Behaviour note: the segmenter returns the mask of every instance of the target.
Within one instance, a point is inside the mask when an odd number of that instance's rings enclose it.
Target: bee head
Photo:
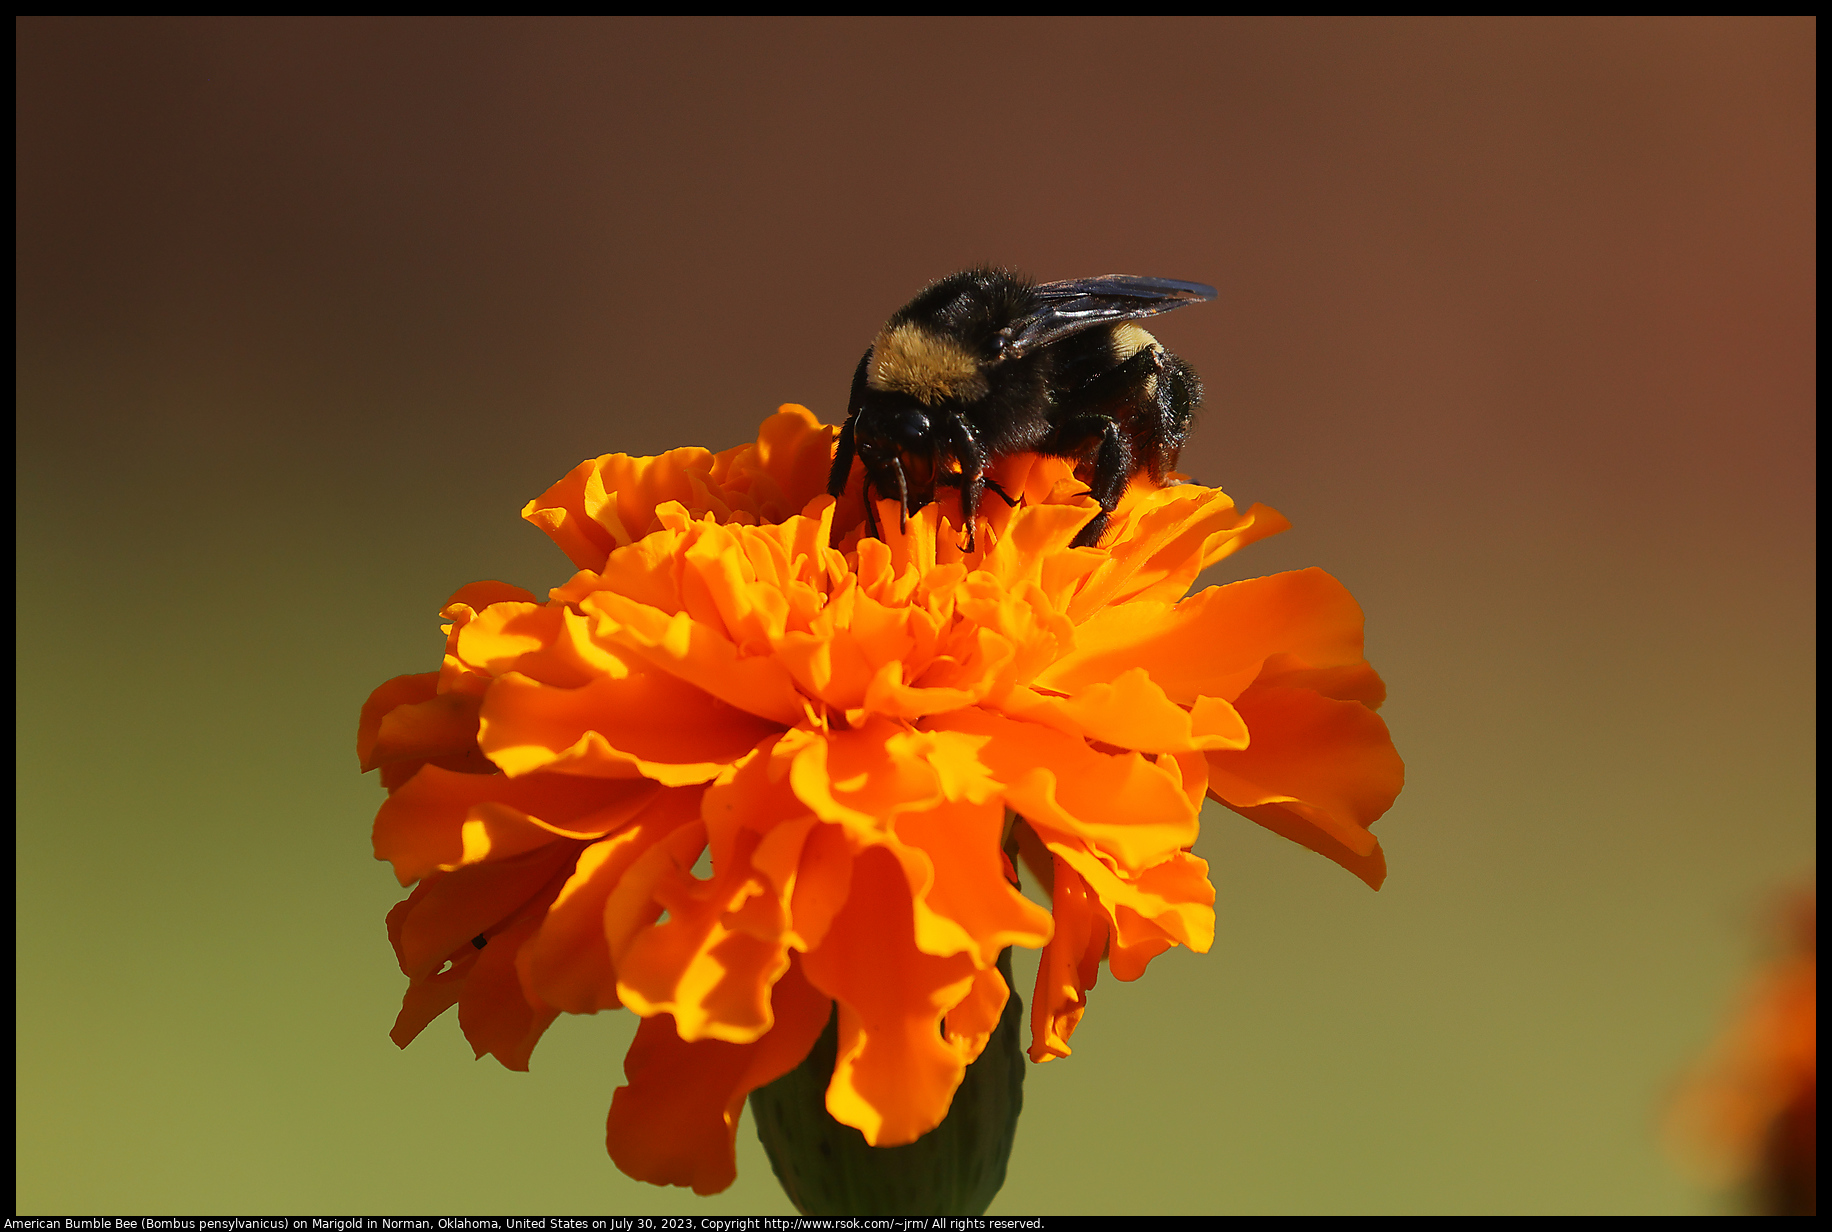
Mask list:
[[[908,510],[922,507],[932,498],[939,457],[939,443],[929,411],[917,400],[905,394],[872,391],[861,406],[856,422],[856,448],[870,484],[880,497],[902,497]]]

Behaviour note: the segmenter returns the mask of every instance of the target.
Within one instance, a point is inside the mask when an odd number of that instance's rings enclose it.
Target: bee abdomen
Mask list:
[[[1144,329],[1130,322],[1123,322],[1113,327],[1112,340],[1114,357],[1117,362],[1125,362],[1142,350],[1149,348],[1161,353],[1164,349],[1155,337]]]

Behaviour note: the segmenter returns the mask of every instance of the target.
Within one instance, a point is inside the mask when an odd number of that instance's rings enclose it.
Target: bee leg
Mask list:
[[[868,472],[862,491],[864,502],[867,533],[869,537],[882,539],[876,514],[875,503],[873,496],[873,486]]]
[[[1050,455],[1080,459],[1085,458],[1091,445],[1095,448],[1091,493],[1102,509],[1071,541],[1071,546],[1096,546],[1106,527],[1111,513],[1116,507],[1130,477],[1132,459],[1128,441],[1118,422],[1110,416],[1094,413],[1082,413],[1060,423],[1041,445],[1039,451]]]
[[[842,494],[850,476],[854,455],[854,430],[855,418],[849,416],[839,432],[834,459],[830,473],[828,489],[830,495],[837,497]]]
[[[976,521],[982,490],[988,481],[983,477],[987,457],[969,423],[963,418],[955,416],[948,423],[950,451],[960,466],[961,508],[967,531],[965,551],[972,552],[976,545]]]
[[[1079,409],[1116,414],[1125,427],[1135,463],[1157,484],[1165,484],[1175,467],[1202,398],[1201,382],[1192,368],[1180,358],[1155,345],[1141,350],[1124,362],[1099,375],[1077,390],[1071,403]]]
[[[1019,503],[1017,498],[1007,493],[997,481],[990,479],[982,479],[983,487],[990,490],[1002,500],[1009,507],[1015,507]]]

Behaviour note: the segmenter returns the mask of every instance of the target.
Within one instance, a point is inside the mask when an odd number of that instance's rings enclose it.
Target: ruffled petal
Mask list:
[[[432,968],[410,971],[405,961],[401,961],[403,973],[411,978],[390,1036],[397,1047],[404,1048],[429,1024],[456,1003],[471,969],[480,953],[474,946],[467,946]],[[431,882],[423,882],[405,899],[395,905],[386,916],[387,933],[399,961],[401,957],[401,931],[405,921],[431,890]]]
[[[805,716],[805,708],[787,668],[773,657],[744,657],[722,630],[692,619],[686,611],[669,614],[609,591],[596,591],[581,603],[585,611],[602,616],[595,634],[629,652],[658,670],[673,676],[734,707],[780,724],[794,724]]]
[[[1378,890],[1385,874],[1385,861],[1377,840],[1368,829],[1391,805],[1404,783],[1404,767],[1380,718],[1359,702],[1333,700],[1310,690],[1255,686],[1236,701],[1252,733],[1252,742],[1246,750],[1208,753],[1210,795],[1243,815],[1334,860]]]
[[[825,1105],[834,1119],[859,1129],[871,1146],[893,1146],[911,1142],[942,1121],[966,1070],[961,1049],[942,1036],[941,1019],[973,991],[976,970],[968,955],[941,958],[923,953],[915,944],[911,899],[903,870],[888,851],[870,847],[855,858],[850,895],[820,947],[805,956],[804,965],[810,983],[839,1002],[838,1054]]]
[[[1086,993],[1097,982],[1099,963],[1109,939],[1107,918],[1094,895],[1073,868],[1058,858],[1053,875],[1052,908],[1056,932],[1041,954],[1032,1004],[1032,1042],[1028,1052],[1033,1062],[1043,1062],[1072,1054],[1068,1042],[1086,1008]]]
[[[422,703],[436,696],[438,672],[393,677],[371,692],[360,712],[357,740],[359,763],[365,772],[376,768],[380,763],[374,760],[375,747],[383,719],[399,707]]]
[[[710,481],[714,455],[702,448],[681,448],[653,458],[611,454],[583,463],[522,509],[522,517],[546,532],[580,569],[600,570],[612,549],[628,545],[655,530],[657,506],[676,501],[695,514],[710,511],[722,516],[730,511]]]
[[[770,990],[791,961],[782,929],[739,929],[734,918],[754,899],[782,896],[750,867],[750,857],[760,838],[756,831],[742,831],[728,859],[715,862],[712,878],[702,881],[676,866],[660,870],[650,892],[667,913],[667,920],[645,929],[617,956],[618,996],[641,1015],[670,1014],[683,1040],[717,1039],[735,1043],[751,1043],[771,1029]],[[786,925],[786,909],[773,913],[773,918]]]
[[[1114,947],[1141,948],[1134,963],[1138,970],[1148,958],[1178,943],[1200,953],[1209,950],[1214,936],[1213,888],[1206,878],[1207,863],[1183,850],[1134,875],[1123,875],[1113,869],[1082,841],[1064,838],[1040,828],[1037,833],[1057,860],[1073,869],[1096,897],[1114,930]]]
[[[628,821],[657,791],[654,785],[642,780],[608,782],[563,775],[536,775],[514,780],[500,774],[462,774],[427,765],[391,795],[378,812],[372,835],[376,858],[392,862],[398,879],[405,886],[436,870],[502,859],[557,840],[598,838]]]
[[[943,1023],[946,1039],[956,1048],[967,1065],[971,1065],[978,1059],[999,1024],[1010,994],[1009,985],[996,965],[976,971],[969,994],[945,1015]]]
[[[496,935],[487,937],[458,998],[460,1027],[478,1059],[489,1053],[510,1070],[527,1071],[532,1049],[560,1012],[557,1008],[530,1001],[517,974],[517,957],[521,948],[540,925],[540,904],[532,904],[511,926]]]
[[[389,914],[389,933],[410,984],[391,1036],[400,1048],[408,1045],[429,1022],[457,1003],[461,1027],[479,1058],[489,1052],[509,1069],[526,1070],[532,1049],[559,1011],[528,995],[517,973],[518,952],[539,925],[541,916],[558,891],[564,875],[566,853],[541,853],[541,857],[517,862],[519,867],[492,866],[431,878]],[[454,934],[474,930],[466,941],[454,941]]]
[[[962,801],[919,813],[905,813],[896,818],[894,852],[904,867],[914,904],[917,948],[936,957],[968,952],[982,969],[992,968],[1004,948],[1016,944],[1036,949],[1051,937],[1051,915],[1020,894],[1005,877],[1000,843],[1005,811],[997,802],[974,804]]]
[[[616,969],[612,961],[605,921],[606,904],[613,890],[640,856],[680,827],[698,821],[702,791],[694,788],[664,789],[613,837],[591,844],[580,853],[574,870],[547,912],[537,935],[520,950],[519,967],[525,986],[546,1003],[568,1013],[589,1013],[619,1007]]]
[[[1313,669],[1361,663],[1363,613],[1339,581],[1315,568],[1209,588],[1172,607],[1145,600],[1101,610],[1077,628],[1075,648],[1038,675],[1034,686],[1070,694],[1143,667],[1174,701],[1187,705],[1204,696],[1232,701],[1256,679],[1269,656],[1287,653]]]
[[[820,423],[806,407],[786,403],[763,422],[755,443],[734,447],[715,456],[711,475],[733,506],[744,508],[761,523],[778,523],[804,510],[809,503],[825,496],[838,429]]]
[[[607,1149],[615,1164],[629,1176],[652,1184],[688,1187],[703,1195],[726,1189],[736,1177],[735,1140],[745,1101],[752,1091],[784,1075],[802,1061],[829,1020],[832,1002],[809,984],[793,962],[772,990],[771,1007],[775,1027],[754,1043],[737,1044],[716,1040],[682,1041],[667,1014],[643,1020],[623,1064],[628,1083],[616,1089],[607,1122]]]
[[[483,581],[462,586],[440,610],[441,617],[453,623],[441,627],[448,637],[440,673],[438,691],[442,693],[481,693],[489,683],[489,673],[475,670],[474,666],[466,663],[459,651],[459,643],[471,622],[497,604],[532,605],[536,603],[535,596],[522,588],[495,581]]]
[[[789,764],[789,782],[797,798],[819,818],[845,825],[863,843],[875,841],[885,824],[899,813],[929,809],[945,801],[944,781],[921,747],[902,727],[877,718],[861,729],[820,735],[804,731],[792,732],[776,745],[774,757]]]
[[[927,724],[988,738],[977,756],[993,777],[1004,784],[1004,801],[1038,828],[1083,838],[1126,869],[1140,870],[1195,842],[1198,816],[1176,775],[1135,752],[1102,753],[1068,734],[1035,724],[1018,722],[979,709],[930,719]]]
[[[620,678],[600,677],[578,688],[553,688],[513,672],[497,680],[483,701],[479,739],[483,751],[511,777],[544,771],[617,779],[641,776],[672,787],[708,782],[781,727],[726,703],[681,680],[661,672],[641,671]]]
[[[1026,688],[1011,689],[995,703],[997,709],[1008,716],[1122,748],[1145,752],[1184,752],[1245,747],[1249,738],[1246,725],[1229,703],[1218,698],[1199,698],[1192,708],[1177,706],[1143,668],[1134,668],[1108,683],[1091,684],[1069,699]]]
[[[404,913],[394,942],[402,970],[412,978],[438,969],[464,947],[505,927],[521,910],[537,900],[551,901],[565,882],[583,842],[559,843],[500,862],[474,865],[430,878],[410,900],[412,907]]]
[[[1123,607],[1134,600],[1173,602],[1182,597],[1202,569],[1250,543],[1287,529],[1290,524],[1275,511],[1259,504],[1242,514],[1222,491],[1192,485],[1148,489],[1125,518],[1119,520],[1106,539],[1108,556],[1080,587],[1068,609],[1069,618],[1081,623],[1105,606]]]
[[[561,604],[499,602],[476,614],[454,637],[454,655],[466,667],[493,680],[513,671],[547,685],[569,688],[578,687],[602,677],[622,678],[632,670],[622,655],[592,639],[589,618]]]

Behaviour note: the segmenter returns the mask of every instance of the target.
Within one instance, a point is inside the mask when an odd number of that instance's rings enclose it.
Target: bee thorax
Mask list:
[[[867,373],[867,385],[876,390],[903,393],[928,406],[949,399],[969,401],[984,397],[989,389],[979,361],[958,343],[929,332],[907,322],[882,331],[874,341]]]

